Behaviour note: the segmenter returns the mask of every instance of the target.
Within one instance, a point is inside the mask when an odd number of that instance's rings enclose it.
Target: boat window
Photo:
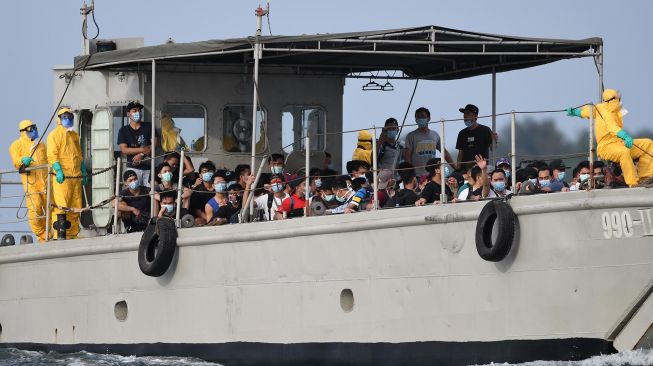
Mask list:
[[[189,151],[200,152],[206,150],[206,137],[207,115],[205,107],[200,104],[176,104],[172,103],[164,106],[162,110],[161,126],[162,146],[164,151],[179,151],[182,149]]]
[[[251,153],[252,125],[251,121],[252,117],[252,105],[228,105],[223,110],[223,145],[224,151],[235,153]],[[263,137],[265,134],[265,117],[266,113],[264,109],[259,109],[256,122],[256,153],[262,153],[265,149],[266,143]]]
[[[129,123],[127,115],[126,106],[115,106],[111,108],[111,113],[113,117],[113,124],[114,148],[114,152],[118,152],[118,157],[121,150],[119,144],[117,143],[117,139],[119,132],[120,128]]]
[[[310,149],[314,151],[321,151],[325,150],[326,112],[324,108],[317,106],[310,106],[297,105],[293,106],[286,106],[282,111],[282,144],[285,152],[289,154],[294,151],[305,150],[305,143],[303,131],[308,130],[310,137]]]

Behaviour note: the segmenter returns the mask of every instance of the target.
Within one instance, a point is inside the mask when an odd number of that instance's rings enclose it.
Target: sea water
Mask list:
[[[166,357],[143,357],[97,354],[82,352],[67,354],[25,351],[13,349],[0,349],[0,366],[31,366],[35,365],[80,366],[169,366],[177,365],[182,366],[211,366],[220,364],[207,362],[192,358]],[[486,366],[620,366],[653,365],[653,350],[636,350],[608,355],[597,356],[581,361],[536,361],[516,365],[504,363],[491,363]]]

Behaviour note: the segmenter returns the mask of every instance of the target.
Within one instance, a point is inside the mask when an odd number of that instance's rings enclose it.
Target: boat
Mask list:
[[[84,40],[84,54],[75,58],[74,65],[54,68],[55,106],[67,105],[74,111],[91,178],[82,223],[85,228],[78,239],[0,247],[0,347],[63,352],[83,351],[143,356],[191,356],[228,365],[457,365],[544,360],[580,360],[596,355],[649,346],[653,321],[653,195],[650,188],[596,189],[550,195],[522,195],[496,200],[389,209],[344,215],[317,215],[288,220],[186,228],[177,214],[173,255],[160,276],[145,275],[138,261],[143,233],[124,233],[110,205],[91,205],[112,199],[123,166],[115,142],[117,129],[125,123],[125,106],[132,100],[145,101],[145,121],[159,121],[165,113],[187,124],[183,127],[196,133],[186,153],[195,163],[215,158],[228,167],[250,162],[256,173],[263,171],[268,153],[284,150],[288,164],[308,170],[322,162],[327,146],[336,165],[342,163],[342,137],[347,128],[342,118],[343,84],[349,78],[372,78],[377,71],[398,70],[401,78],[417,80],[449,80],[529,68],[561,60],[590,57],[597,61],[598,84],[602,86],[603,44],[602,39],[568,40],[503,36],[431,26],[347,33],[293,36],[261,36],[261,25],[266,9],[256,11],[258,27],[255,37],[145,46],[141,39]],[[513,170],[516,164],[514,128],[519,112],[513,112]],[[303,135],[308,124],[314,131]]]

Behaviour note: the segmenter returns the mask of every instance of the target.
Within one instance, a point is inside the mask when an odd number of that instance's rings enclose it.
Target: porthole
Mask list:
[[[128,307],[126,301],[123,300],[118,302],[114,305],[114,314],[117,320],[121,321],[125,321],[127,319],[128,313]]]
[[[340,305],[342,309],[345,313],[348,313],[352,311],[354,306],[354,297],[353,293],[351,289],[343,289],[340,294]]]

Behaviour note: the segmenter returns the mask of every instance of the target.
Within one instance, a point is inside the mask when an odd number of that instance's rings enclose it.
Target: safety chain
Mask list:
[[[102,174],[116,168],[116,164],[113,164],[113,165],[93,173],[87,175],[87,177],[92,177],[97,175]],[[85,177],[81,175],[79,176],[65,176],[66,179],[82,179]],[[50,172],[50,175],[55,176],[56,176],[56,172]]]

